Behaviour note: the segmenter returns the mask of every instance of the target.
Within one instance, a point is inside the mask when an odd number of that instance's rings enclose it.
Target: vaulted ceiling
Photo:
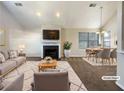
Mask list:
[[[62,28],[99,28],[100,26],[100,9],[101,5],[103,7],[103,11],[102,16],[103,16],[102,20],[103,20],[102,24],[105,24],[115,13],[116,15],[117,7],[117,2],[111,2],[113,1],[107,2],[99,1],[95,2],[87,1],[21,1],[20,4],[21,2],[23,6],[17,6],[15,5],[16,1],[4,1],[3,3],[5,6],[16,19],[23,27],[29,29],[27,28],[33,29],[40,28],[44,25],[54,25],[58,26]],[[96,7],[89,7],[89,3],[90,5],[92,3],[96,3]],[[59,13],[60,16],[58,17],[57,18],[56,13]],[[35,13],[40,13],[39,16]]]

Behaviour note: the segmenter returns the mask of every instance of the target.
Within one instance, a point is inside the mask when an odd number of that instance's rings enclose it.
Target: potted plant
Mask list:
[[[64,50],[64,55],[65,57],[69,57],[70,50],[72,45],[72,43],[68,41],[66,41],[63,46]]]

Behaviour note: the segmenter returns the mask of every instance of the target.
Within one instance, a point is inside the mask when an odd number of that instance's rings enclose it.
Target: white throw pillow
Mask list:
[[[3,54],[1,52],[0,55],[0,63],[1,63],[5,62],[5,58]]]
[[[10,59],[15,58],[19,57],[18,56],[18,52],[15,50],[11,50],[10,52],[9,50]]]

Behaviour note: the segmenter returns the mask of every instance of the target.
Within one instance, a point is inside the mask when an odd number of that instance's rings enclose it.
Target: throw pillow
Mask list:
[[[10,59],[18,57],[18,51],[16,50],[10,50],[9,53]]]
[[[3,53],[0,52],[0,63],[1,63],[5,62],[5,58],[3,54]]]

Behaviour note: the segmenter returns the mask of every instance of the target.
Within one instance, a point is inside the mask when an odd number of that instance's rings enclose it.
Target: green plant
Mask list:
[[[69,50],[71,48],[72,44],[71,42],[67,41],[66,41],[63,46],[64,49]]]

